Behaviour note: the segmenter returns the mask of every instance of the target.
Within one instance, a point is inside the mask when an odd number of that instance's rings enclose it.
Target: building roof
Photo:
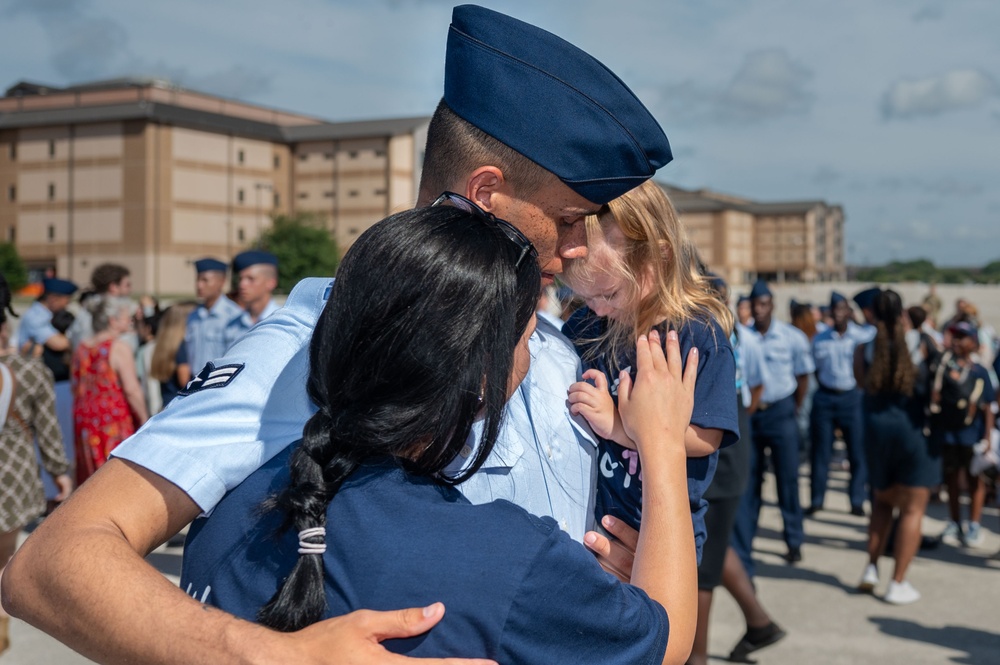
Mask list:
[[[293,143],[308,141],[335,140],[375,136],[392,136],[409,133],[430,121],[429,116],[417,116],[419,117],[332,123],[323,123],[315,125],[306,125],[283,127],[282,129],[287,141]]]
[[[805,214],[817,208],[826,208],[839,209],[839,206],[832,206],[821,200],[809,200],[778,202],[760,202],[706,189],[691,190],[664,183],[659,183],[670,198],[679,213],[719,212],[730,210],[740,211],[756,215],[800,215]]]

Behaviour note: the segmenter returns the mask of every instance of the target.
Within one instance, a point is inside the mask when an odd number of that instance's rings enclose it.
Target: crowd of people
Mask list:
[[[827,318],[800,304],[791,324],[778,319],[769,285],[759,281],[731,313],[727,286],[703,265],[663,190],[649,178],[673,157],[664,131],[623,82],[592,57],[550,33],[490,10],[468,5],[455,8],[447,46],[445,92],[428,128],[418,207],[389,216],[359,236],[335,276],[301,280],[280,309],[273,300],[278,261],[266,252],[248,251],[234,258],[235,293],[225,294],[227,264],[210,257],[195,262],[197,303],[130,308],[128,274],[98,279],[76,321],[58,321],[77,287],[51,278],[41,298],[25,312],[7,372],[20,371],[4,432],[30,417],[63,500],[70,490],[69,461],[54,442],[60,392],[47,372],[29,408],[25,371],[61,359],[75,442],[78,491],[35,530],[3,570],[2,606],[98,662],[198,663],[219,661],[389,663],[389,651],[431,662],[659,663],[705,663],[713,591],[721,584],[738,600],[748,628],[730,656],[738,661],[786,636],[755,592],[753,550],[768,459],[776,477],[789,565],[803,561],[804,515],[824,510],[834,430],[843,434],[851,466],[851,513],[871,512],[868,564],[861,585],[872,590],[896,512],[896,571],[884,597],[891,603],[919,598],[906,576],[906,564],[919,547],[922,512],[939,477],[974,494],[968,526],[955,513],[952,537],[971,544],[980,533],[976,478],[993,449],[980,443],[993,426],[994,377],[981,370],[980,321],[958,316],[938,335],[929,320],[907,325],[898,295],[875,287],[854,296],[865,322],[856,324],[847,298],[833,293]],[[143,558],[190,523],[179,590]],[[797,414],[810,410],[811,505],[804,511],[799,498],[801,440]],[[31,484],[32,501],[4,521],[14,533],[41,510],[38,488]],[[559,315],[536,315],[542,294]],[[553,286],[560,273],[571,297],[560,299]]]

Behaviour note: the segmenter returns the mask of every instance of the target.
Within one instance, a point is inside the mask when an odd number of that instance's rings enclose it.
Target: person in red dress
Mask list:
[[[108,460],[110,452],[147,420],[148,415],[131,348],[119,337],[131,329],[131,302],[124,298],[104,295],[93,298],[86,303],[92,316],[94,335],[80,344],[73,356],[72,371],[76,461],[76,480],[78,487]]]

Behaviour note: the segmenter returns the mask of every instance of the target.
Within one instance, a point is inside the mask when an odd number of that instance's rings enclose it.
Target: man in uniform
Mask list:
[[[195,262],[196,276],[196,293],[201,303],[189,316],[186,327],[185,340],[189,361],[195,373],[200,372],[207,362],[222,357],[228,347],[225,340],[225,328],[229,322],[242,314],[240,308],[224,294],[227,268],[225,263],[214,258],[206,257]]]
[[[815,364],[818,389],[814,395],[811,416],[811,503],[805,514],[812,515],[823,509],[834,438],[834,429],[839,427],[844,436],[851,473],[849,496],[852,515],[863,516],[867,475],[862,426],[861,393],[855,381],[853,365],[856,346],[871,341],[872,335],[852,320],[852,312],[846,298],[838,292],[832,292],[830,305],[835,326],[816,335],[812,342],[812,353]]]
[[[754,286],[750,295],[754,324],[752,330],[764,351],[763,377],[764,390],[756,410],[751,419],[752,443],[750,480],[742,499],[732,538],[733,545],[751,578],[754,574],[754,565],[751,558],[752,542],[757,530],[766,457],[769,451],[777,485],[779,505],[783,520],[783,536],[788,549],[785,558],[791,565],[802,560],[801,547],[804,541],[803,513],[798,494],[799,442],[796,415],[808,388],[808,377],[815,370],[807,336],[795,327],[773,319],[773,298],[767,283],[760,279]]]
[[[224,337],[227,348],[255,324],[277,311],[278,307],[272,296],[278,282],[278,260],[273,254],[258,250],[248,250],[237,255],[233,260],[233,272],[238,276],[238,292],[243,311],[229,321],[224,329]]]
[[[87,654],[159,662],[217,662],[250,652],[261,662],[382,662],[377,640],[422,633],[441,617],[441,608],[376,615],[355,613],[320,623],[299,634],[280,635],[203,607],[163,580],[141,557],[200,513],[211,509],[225,492],[298,437],[313,408],[305,396],[310,330],[328,292],[328,280],[306,280],[290,294],[287,305],[242,337],[219,364],[198,376],[184,396],[136,435],[135,443],[106,465],[71,502],[34,534],[7,569],[3,591],[7,606]],[[671,158],[669,143],[655,120],[622,82],[596,60],[550,33],[478,6],[456,7],[447,43],[445,96],[431,120],[418,204],[428,205],[446,190],[460,193],[482,209],[515,224],[536,247],[545,284],[562,270],[562,260],[586,255],[584,219],[606,203],[643,182]],[[589,523],[595,449],[565,408],[567,386],[578,378],[579,366],[566,340],[556,330],[532,337],[533,367],[548,361],[561,372],[554,380],[547,371],[524,382],[511,401],[512,424],[494,452],[494,470],[485,469],[477,481],[478,501],[491,500],[514,490],[514,499],[530,511],[552,516],[574,534]],[[53,573],[67,566],[98,572],[70,579]],[[154,622],[161,627],[159,639],[139,627]],[[105,629],[97,636],[91,628],[98,617]],[[558,431],[562,448],[555,448],[551,431]],[[558,355],[544,348],[548,343],[562,350]]]

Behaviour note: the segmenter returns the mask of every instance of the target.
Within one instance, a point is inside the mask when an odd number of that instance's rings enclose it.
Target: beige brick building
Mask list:
[[[705,189],[687,190],[668,185],[662,185],[674,204],[692,240],[708,265],[732,284],[747,284],[759,277],[775,282],[799,282],[838,281],[846,278],[844,259],[843,211],[841,207],[817,200],[782,202],[758,202]]]
[[[316,212],[345,249],[364,229],[393,210],[414,204],[428,118],[332,123],[181,89],[164,82],[124,79],[58,89],[24,83],[11,87],[0,101],[0,239],[15,242],[23,258],[36,273],[48,268],[83,285],[97,264],[110,260],[129,266],[138,292],[189,293],[193,288],[192,261],[208,254],[227,260],[254,241],[270,224],[272,213]]]
[[[336,123],[189,91],[158,80],[121,79],[57,89],[23,82],[11,87],[0,101],[0,240],[13,241],[36,277],[48,268],[83,285],[97,264],[110,260],[130,267],[137,292],[185,294],[193,292],[193,260],[208,255],[227,260],[252,243],[271,224],[271,214],[316,213],[344,251],[367,228],[392,211],[412,206],[416,200],[428,121],[427,117]],[[732,283],[745,283],[761,275],[775,281],[826,281],[844,278],[842,208],[819,201],[763,203],[706,190],[688,190],[665,185],[705,262]]]

